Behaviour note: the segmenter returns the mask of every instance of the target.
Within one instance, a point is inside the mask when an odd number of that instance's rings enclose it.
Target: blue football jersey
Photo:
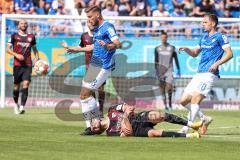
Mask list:
[[[98,27],[94,29],[93,34],[93,40],[94,46],[92,58],[90,63],[95,66],[100,67],[104,69],[113,69],[115,65],[115,62],[113,58],[113,54],[114,54],[116,50],[109,50],[99,44],[99,40],[103,40],[106,44],[111,43],[114,41],[112,40],[118,39],[115,28],[114,27],[111,23],[107,22],[104,22],[103,24]]]
[[[201,57],[199,65],[198,70],[199,73],[206,72],[208,72],[209,68],[224,55],[224,50],[222,49],[229,47],[230,45],[227,37],[221,33],[220,32],[216,32],[216,33],[210,36],[207,34],[204,35],[201,39],[198,46],[200,49]],[[217,76],[219,76],[219,71],[218,69],[213,73]]]

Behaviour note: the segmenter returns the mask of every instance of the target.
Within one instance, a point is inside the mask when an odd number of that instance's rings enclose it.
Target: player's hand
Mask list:
[[[66,50],[68,47],[68,45],[66,41],[61,41],[60,43],[62,47],[64,47]]]
[[[102,40],[100,40],[98,41],[101,46],[105,46],[107,44]]]
[[[215,72],[217,70],[218,66],[215,62],[209,69],[208,71],[211,72]]]
[[[23,61],[24,60],[24,56],[20,54],[16,54],[16,56],[15,56],[18,60]]]
[[[179,54],[184,51],[185,51],[185,47],[180,47],[178,50],[178,52]]]

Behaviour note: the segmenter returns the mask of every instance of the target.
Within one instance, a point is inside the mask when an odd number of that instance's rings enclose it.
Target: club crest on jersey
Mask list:
[[[33,40],[31,39],[33,38],[29,37],[27,38],[28,42],[31,42]]]

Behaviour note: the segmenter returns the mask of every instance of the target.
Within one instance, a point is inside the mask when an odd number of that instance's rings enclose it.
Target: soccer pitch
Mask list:
[[[88,160],[86,159],[102,160],[111,159],[116,160],[120,159],[125,160],[150,160],[148,159],[175,160],[240,160],[240,112],[227,111],[205,111],[207,115],[213,116],[214,120],[210,126],[207,134],[200,139],[166,138],[142,138],[130,137],[126,138],[99,136],[80,136],[79,133],[83,130],[85,126],[83,122],[68,122],[59,120],[56,116],[53,109],[40,108],[31,109],[27,109],[25,115],[14,115],[11,108],[0,109],[0,160],[53,160],[69,160]],[[179,130],[181,126],[163,123],[156,128],[162,128],[172,130]],[[173,112],[179,115],[187,113],[184,111]],[[81,110],[74,109],[73,112],[77,114]]]

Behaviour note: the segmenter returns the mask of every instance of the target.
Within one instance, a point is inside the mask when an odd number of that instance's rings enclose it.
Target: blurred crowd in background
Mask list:
[[[201,17],[206,13],[214,13],[220,17],[232,18],[240,18],[240,0],[0,0],[0,14],[27,14],[50,15],[71,15],[76,16],[80,15],[84,16],[85,14],[84,9],[90,5],[96,5],[102,8],[102,14],[105,16],[139,16],[170,17]],[[134,32],[134,36],[138,37],[151,35],[157,35],[161,29],[166,29],[170,30],[172,34],[180,35],[192,38],[193,35],[199,35],[201,28],[192,22],[191,25],[181,22],[171,22],[171,23],[156,21],[146,21],[122,22],[110,21],[114,23],[118,29],[121,36],[125,36]],[[30,26],[31,30],[40,36],[63,36],[81,33],[84,31],[85,23],[77,20],[48,20],[52,22],[48,24],[43,21],[37,21]],[[239,24],[225,23],[220,25],[219,30],[227,34],[231,34],[233,38],[239,38]],[[8,28],[14,28],[14,22],[7,21]]]

